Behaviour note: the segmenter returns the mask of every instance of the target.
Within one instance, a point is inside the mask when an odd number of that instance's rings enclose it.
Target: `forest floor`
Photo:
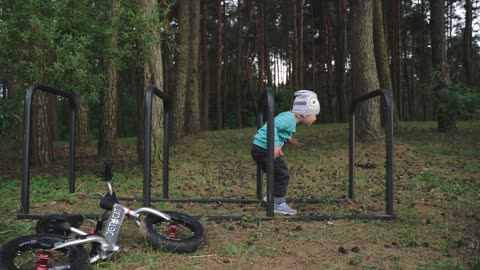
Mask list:
[[[480,269],[480,121],[460,123],[457,131],[445,134],[437,132],[433,122],[402,123],[394,138],[394,208],[396,219],[391,221],[363,220],[288,221],[280,219],[261,221],[256,217],[266,216],[266,208],[259,203],[250,204],[153,202],[155,208],[181,212],[199,217],[207,233],[207,240],[199,250],[190,254],[173,254],[149,250],[134,224],[129,223],[122,230],[119,242],[122,251],[111,259],[94,265],[93,269],[358,269]],[[288,197],[296,199],[333,199],[326,203],[310,204],[298,202],[291,205],[299,211],[298,216],[381,215],[385,213],[385,142],[358,144],[356,151],[356,200],[348,200],[348,129],[346,124],[299,127],[295,136],[299,143],[296,148],[286,148],[284,157],[290,169],[291,179]],[[251,129],[211,131],[188,137],[179,145],[171,148],[170,167],[170,198],[219,198],[256,199],[256,169],[250,155],[251,141],[255,131]],[[55,148],[57,164],[47,170],[31,170],[30,214],[65,213],[99,213],[98,200],[89,198],[104,193],[104,184],[98,175],[103,169],[103,162],[95,157],[95,146],[77,149],[77,182],[75,194],[68,194],[68,144],[59,142]],[[1,142],[0,168],[0,244],[16,237],[34,232],[35,221],[15,219],[20,210],[21,148]],[[136,163],[135,139],[121,139],[119,152],[115,160],[113,185],[118,196],[142,198],[143,168]],[[162,198],[162,169],[155,169],[152,180],[152,198]],[[240,221],[208,221],[206,216],[244,216]],[[126,205],[141,207],[141,201],[125,201]],[[87,229],[94,227],[93,221],[86,220],[82,228]]]

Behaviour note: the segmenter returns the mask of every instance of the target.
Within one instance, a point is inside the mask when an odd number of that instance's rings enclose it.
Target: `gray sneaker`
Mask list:
[[[277,213],[287,215],[294,215],[298,212],[297,211],[289,206],[286,202],[283,202],[279,204],[274,204],[274,213]]]

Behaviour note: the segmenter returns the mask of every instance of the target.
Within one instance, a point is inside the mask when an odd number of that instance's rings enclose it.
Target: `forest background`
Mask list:
[[[176,0],[145,0],[139,1],[117,0],[102,2],[88,0],[66,1],[27,1],[1,0],[0,5],[0,140],[10,145],[21,145],[23,102],[26,88],[33,84],[43,84],[74,93],[77,104],[77,142],[79,146],[97,144],[99,158],[115,156],[118,152],[118,137],[137,137],[137,161],[143,163],[143,118],[145,88],[153,84],[165,93],[172,108],[173,144],[179,143],[187,135],[213,129],[234,129],[254,126],[258,109],[258,101],[267,85],[275,88],[276,113],[290,109],[293,92],[299,89],[311,89],[319,94],[322,110],[318,121],[322,123],[346,122],[349,102],[352,98],[375,89],[384,88],[392,92],[395,104],[394,122],[416,120],[436,120],[440,131],[455,130],[457,120],[478,118],[480,82],[476,81],[480,68],[480,52],[478,30],[480,1],[470,0],[319,1],[309,0],[276,1],[262,0],[214,1]],[[32,148],[34,166],[46,168],[54,162],[53,142],[69,137],[67,103],[60,98],[37,92],[34,102]],[[381,136],[380,101],[369,101],[359,112],[358,123],[361,139],[370,140]],[[161,159],[163,104],[160,99],[155,99],[153,121],[153,160],[158,163]]]
[[[323,223],[276,221],[257,223],[254,217],[265,213],[262,205],[155,203],[156,209],[172,209],[194,215],[241,215],[247,218],[241,222],[202,222],[208,234],[206,245],[190,256],[150,251],[144,248],[143,239],[135,237],[136,228],[127,228],[120,244],[124,252],[119,259],[97,264],[95,269],[265,269],[275,265],[288,269],[328,268],[339,269],[479,269],[479,156],[480,82],[476,80],[480,71],[479,0],[275,0],[117,0],[105,1],[83,0],[0,0],[0,184],[3,198],[0,202],[0,243],[33,232],[33,223],[14,220],[19,208],[25,90],[32,84],[44,84],[73,93],[77,103],[77,193],[67,193],[68,179],[64,176],[68,166],[69,106],[63,98],[36,91],[33,111],[32,132],[32,212],[84,213],[98,210],[97,201],[88,198],[105,188],[97,174],[105,157],[115,160],[115,187],[119,195],[141,198],[143,147],[145,89],[153,84],[166,94],[171,111],[172,135],[171,162],[172,197],[229,198],[248,197],[255,192],[255,169],[249,151],[255,128],[258,102],[267,85],[275,89],[275,113],[291,109],[294,90],[311,89],[318,94],[322,107],[317,126],[300,128],[296,137],[302,145],[287,154],[293,180],[288,194],[290,198],[345,197],[347,178],[347,110],[353,98],[380,87],[391,91],[395,105],[395,212],[399,216],[396,222],[331,221]],[[378,214],[384,211],[384,141],[370,142],[382,136],[381,103],[374,99],[357,110],[357,136],[369,144],[357,144],[357,199],[334,204],[293,204],[300,216],[334,214]],[[162,100],[154,98],[152,149],[154,162],[160,162],[162,155],[164,110]],[[160,167],[154,169],[153,194],[159,196],[162,189]]]

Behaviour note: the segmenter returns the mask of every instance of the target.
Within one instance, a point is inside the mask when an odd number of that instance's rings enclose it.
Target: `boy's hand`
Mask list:
[[[283,152],[281,147],[279,146],[275,146],[274,149],[274,159],[275,159],[283,155]]]
[[[287,142],[291,147],[295,147],[297,146],[297,142],[294,138],[290,138]]]

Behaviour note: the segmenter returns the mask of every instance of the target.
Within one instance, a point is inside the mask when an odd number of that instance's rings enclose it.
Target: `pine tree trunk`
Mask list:
[[[373,22],[374,39],[375,57],[380,88],[387,89],[392,92],[393,90],[390,70],[389,66],[388,51],[385,32],[384,26],[382,0],[374,0],[374,24]],[[398,114],[394,113],[394,127],[399,127],[400,125],[398,117]],[[381,108],[383,113],[383,105]],[[394,111],[398,111],[395,108]],[[395,104],[392,105],[395,107]]]
[[[186,112],[187,118],[186,125],[186,129],[189,134],[193,134],[200,131],[200,118],[199,89],[199,76],[200,70],[199,70],[200,26],[200,3],[198,0],[190,1],[190,40],[191,42],[189,46],[189,67],[188,84],[186,104]]]
[[[420,11],[422,18],[422,22],[420,26],[421,38],[421,60],[420,81],[426,82],[429,72],[427,57],[427,33],[425,25],[426,17],[426,0],[421,0],[420,7]],[[421,83],[421,90],[422,94],[421,94],[423,113],[423,120],[429,120],[429,115],[428,111],[430,110],[431,106],[427,99],[427,93],[426,95],[427,90],[426,83]]]
[[[273,81],[270,57],[270,39],[268,36],[269,31],[268,31],[270,24],[271,26],[270,19],[269,4],[269,0],[263,0],[263,44],[265,57],[265,64],[264,62],[265,70],[265,76],[267,80],[267,86],[272,86]]]
[[[141,46],[144,54],[151,56],[145,60],[143,72],[142,88],[138,90],[138,95],[139,113],[139,119],[142,119],[137,139],[137,158],[140,164],[144,162],[144,118],[144,109],[145,89],[152,85],[156,86],[160,90],[164,90],[163,79],[163,68],[161,48],[160,27],[160,23],[158,13],[158,2],[155,0],[142,0],[141,5],[145,16],[149,19],[148,30],[151,39],[144,42]],[[163,158],[163,119],[164,113],[163,102],[160,98],[155,96],[152,103],[153,107],[152,111],[151,144],[151,161],[153,166],[160,166]]]
[[[298,51],[298,67],[297,65],[298,71],[297,70],[298,77],[298,86],[301,90],[305,88],[304,79],[304,51],[303,47],[304,39],[304,13],[303,9],[304,5],[304,0],[298,0],[300,1],[300,5],[299,9],[300,15],[299,29],[298,30],[299,34],[298,47],[296,48]]]
[[[402,100],[402,86],[401,53],[401,25],[400,4],[400,0],[396,0],[391,3],[392,7],[391,11],[392,13],[390,25],[391,25],[390,34],[391,32],[391,46],[392,68],[391,72],[392,76],[392,82],[394,101],[394,105],[395,109],[394,114],[394,121],[397,122],[403,119]]]
[[[257,33],[256,38],[257,38],[256,42],[256,46],[257,54],[259,59],[258,68],[258,92],[261,96],[264,90],[265,61],[264,38],[265,33],[264,30],[264,18],[265,14],[264,13],[262,1],[260,1],[258,8],[257,6],[258,11],[257,12],[256,27]]]
[[[472,54],[472,11],[473,7],[472,6],[472,0],[465,0],[465,19],[464,42],[464,59],[465,77],[467,85],[471,85],[473,81]]]
[[[373,18],[374,0],[365,0],[361,1],[351,1],[352,16],[351,43],[352,79],[354,86],[352,93],[352,97],[356,97],[379,88],[379,84],[376,65],[374,55],[373,32]],[[379,104],[379,99],[377,98],[362,103],[357,109],[356,118],[356,122],[358,129],[357,133],[360,140],[367,141],[375,140],[381,136],[381,130]]]
[[[432,64],[433,68],[437,73],[437,86],[434,91],[438,99],[441,90],[450,87],[451,83],[449,73],[449,69],[446,50],[445,25],[445,0],[430,0],[431,10],[431,26],[432,48]],[[439,131],[444,132],[456,128],[456,124],[455,115],[447,110],[442,106],[437,106],[436,110],[437,116],[437,122]]]
[[[190,0],[178,0],[179,10],[179,41],[178,45],[180,49],[176,66],[176,77],[175,90],[172,89],[172,97],[173,109],[172,113],[173,117],[173,144],[177,143],[182,140],[185,135],[185,120],[186,98],[188,83],[189,56],[190,28]]]
[[[77,145],[80,146],[87,146],[90,144],[89,121],[88,115],[89,109],[88,102],[85,97],[85,96],[81,94],[77,94],[76,96],[77,106],[77,121],[76,125]]]
[[[222,102],[222,63],[223,55],[222,57],[223,47],[223,39],[222,35],[223,31],[223,18],[222,0],[217,0],[217,27],[218,31],[217,58],[217,75],[216,80],[217,78],[216,93],[216,129],[219,130],[223,128],[223,118],[222,111],[223,113]]]
[[[48,93],[37,91],[33,102],[32,125],[32,134],[31,138],[32,142],[32,167],[48,168],[54,161],[53,142],[53,134],[51,129],[50,120],[49,107],[52,106],[50,100]]]
[[[292,0],[292,11],[293,33],[294,39],[292,51],[292,58],[293,56],[292,65],[292,78],[293,84],[292,82],[293,89],[298,90],[299,88],[299,36],[297,22],[297,0]]]
[[[348,108],[346,92],[346,85],[345,64],[347,41],[347,0],[338,0],[337,13],[337,29],[336,48],[335,63],[336,85],[336,92],[338,109],[337,111],[340,121],[343,122],[347,120],[347,110]]]
[[[242,83],[244,56],[244,34],[243,36],[244,20],[245,16],[244,11],[244,4],[243,0],[238,0],[238,38],[237,61],[237,80],[235,92],[236,101],[235,102],[236,128],[242,128],[242,115],[241,111],[242,105],[242,89],[243,91]]]
[[[203,84],[202,85],[201,106],[201,130],[208,130],[209,126],[209,112],[210,90],[210,77],[209,56],[208,49],[209,39],[208,37],[209,35],[207,27],[208,17],[208,8],[207,4],[208,0],[202,0],[202,30],[202,40],[201,44],[202,50],[202,79]]]
[[[315,45],[315,33],[314,14],[313,3],[311,6],[311,16],[310,21],[311,19],[310,28],[311,50],[312,60],[311,59],[312,65],[312,85],[312,90],[316,90],[316,65],[317,65]]]
[[[117,120],[118,92],[118,67],[113,56],[107,60],[106,74],[107,72],[107,86],[101,94],[101,114],[100,133],[98,143],[98,156],[101,158],[111,158],[117,153]],[[115,0],[111,2],[111,17],[110,26],[112,30],[110,44],[112,48],[118,48],[118,30],[120,1]]]

